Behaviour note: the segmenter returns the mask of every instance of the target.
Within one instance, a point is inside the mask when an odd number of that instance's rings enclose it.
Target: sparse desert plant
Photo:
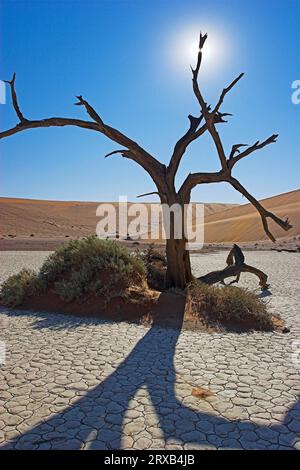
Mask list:
[[[211,286],[195,280],[189,285],[188,290],[187,299],[189,306],[189,313],[197,317],[201,315],[209,322],[216,322],[225,325],[233,325],[261,330],[272,330],[273,326],[272,315],[267,309],[266,303],[252,292],[242,288],[230,286]]]
[[[0,298],[1,303],[7,306],[11,307],[15,307],[21,304],[26,296],[35,293],[35,291],[39,291],[41,288],[36,272],[26,269],[22,269],[19,273],[11,276],[3,283],[1,287]]]
[[[17,274],[8,278],[1,288],[1,300],[3,304],[10,306],[20,305],[25,298],[34,293],[36,294],[51,290],[66,302],[77,301],[82,301],[89,295],[102,296],[107,299],[117,295],[130,286],[138,285],[142,286],[146,281],[146,266],[140,258],[132,254],[124,247],[111,240],[100,240],[95,235],[82,240],[74,240],[64,245],[58,249],[47,258],[38,273],[32,271],[24,270]]]

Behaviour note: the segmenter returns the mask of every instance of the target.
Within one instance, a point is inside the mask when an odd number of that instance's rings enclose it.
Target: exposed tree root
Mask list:
[[[236,279],[230,282],[230,284],[239,282],[240,276],[242,272],[247,272],[251,273],[255,275],[259,278],[259,283],[262,289],[267,289],[268,287],[267,281],[268,277],[264,272],[252,266],[248,265],[244,262],[245,258],[243,253],[241,249],[238,245],[234,244],[233,247],[229,253],[226,261],[227,267],[222,270],[214,271],[207,274],[198,278],[198,280],[207,284],[214,284],[218,282],[225,284],[224,281],[227,278],[236,276]]]

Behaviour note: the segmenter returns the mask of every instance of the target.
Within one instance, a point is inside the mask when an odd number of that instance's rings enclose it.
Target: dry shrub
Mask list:
[[[189,312],[194,316],[203,318],[207,322],[216,322],[224,325],[240,327],[243,328],[269,331],[273,329],[272,315],[268,311],[265,303],[262,299],[257,297],[253,292],[234,286],[211,286],[195,280],[191,284],[188,289],[188,298]]]
[[[25,298],[33,294],[43,293],[52,290],[65,302],[78,301],[83,301],[90,295],[101,296],[108,301],[123,292],[130,286],[143,286],[146,281],[146,267],[140,258],[132,254],[124,247],[111,240],[100,240],[95,235],[85,239],[72,241],[59,248],[47,258],[38,273],[32,271],[24,270],[17,274],[8,278],[1,287],[0,296],[2,304],[9,306],[16,306],[21,304]]]
[[[39,292],[43,290],[43,285],[40,281],[37,275],[34,271],[26,269],[22,269],[19,273],[11,276],[2,284],[0,294],[0,299],[1,303],[8,306],[13,307],[20,305],[27,296],[32,295]]]

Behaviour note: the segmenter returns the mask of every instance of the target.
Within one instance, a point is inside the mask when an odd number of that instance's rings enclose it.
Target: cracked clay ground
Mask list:
[[[246,261],[262,269],[269,274],[272,295],[265,298],[272,310],[281,314],[291,329],[290,333],[217,334],[146,327],[127,323],[111,324],[96,320],[53,314],[21,312],[0,309],[0,340],[6,344],[6,363],[0,366],[0,449],[223,449],[300,449],[300,353],[300,328],[299,295],[299,253],[247,252]],[[26,266],[38,268],[47,252],[0,252],[0,280]],[[224,266],[226,253],[192,256],[194,273],[199,275]],[[208,388],[215,393],[211,398],[204,400],[190,395],[194,386]],[[257,280],[245,274],[241,284],[255,289]]]

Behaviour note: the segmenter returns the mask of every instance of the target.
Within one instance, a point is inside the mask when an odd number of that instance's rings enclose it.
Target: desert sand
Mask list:
[[[217,213],[208,215],[205,219],[205,241],[209,243],[212,242],[216,243],[221,242],[243,242],[267,240],[267,236],[264,232],[260,216],[254,207],[250,204],[245,204]],[[270,219],[269,226],[275,238],[291,238],[300,235],[300,190],[297,190],[262,200],[264,207],[283,219],[288,217],[293,227],[286,233]]]
[[[298,343],[300,331],[299,304],[299,254],[292,253],[248,252],[246,259],[249,264],[260,265],[264,271],[270,273],[271,295],[267,298],[270,310],[281,314],[291,329],[289,334],[255,332],[250,335],[227,333],[208,334],[204,332],[148,327],[127,322],[117,323],[105,322],[92,318],[0,308],[1,332],[8,346],[6,363],[0,369],[3,408],[8,411],[1,414],[0,427],[0,449],[126,449],[131,450],[145,448],[158,450],[213,449],[300,449],[299,430],[299,365],[293,344]],[[48,253],[26,252],[0,252],[0,282],[23,267],[38,269]],[[225,252],[192,256],[193,273],[198,276],[224,265]],[[253,276],[246,274],[241,278],[241,286],[256,290],[257,282]],[[192,392],[197,386],[212,391],[213,396],[201,400]]]
[[[94,233],[99,218],[96,217],[96,209],[100,203],[94,202],[33,200],[29,199],[6,198],[0,198],[0,250],[12,250],[17,249],[52,250],[62,243],[71,239],[81,238]],[[288,249],[297,249],[300,244],[300,189],[262,200],[263,205],[282,218],[289,217],[293,227],[289,232],[285,232],[270,220],[270,227],[278,241],[275,245],[268,240],[263,230],[259,214],[250,204],[236,205],[238,204],[205,203],[205,217],[204,240],[206,246],[212,246],[228,248],[234,242],[239,243],[245,247],[265,249],[279,248]]]

